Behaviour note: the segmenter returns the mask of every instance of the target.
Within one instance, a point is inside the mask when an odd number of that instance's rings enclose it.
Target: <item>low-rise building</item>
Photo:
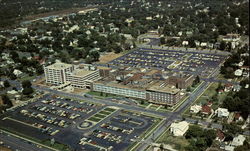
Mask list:
[[[214,112],[216,113],[218,117],[228,117],[230,113],[229,113],[228,109],[224,108],[219,108]]]
[[[19,77],[24,73],[20,71],[21,70],[15,69],[13,72],[13,74],[17,77]]]
[[[243,135],[239,135],[236,137],[234,137],[232,142],[231,145],[235,146],[239,146],[243,145],[243,144],[246,139]]]
[[[237,69],[234,73],[235,76],[242,76],[243,71],[241,69]]]
[[[190,112],[193,113],[197,113],[201,111],[202,107],[199,105],[194,105],[190,107]]]
[[[204,105],[203,107],[202,105],[201,113],[205,114],[206,115],[210,115],[212,112],[212,110],[210,106],[206,105]]]
[[[216,140],[221,141],[219,142],[223,142],[225,138],[225,134],[223,133],[224,132],[218,129],[216,135],[217,135]]]
[[[170,131],[172,132],[174,136],[183,136],[189,128],[189,123],[185,121],[181,121],[183,122],[176,123],[172,123],[170,127]]]

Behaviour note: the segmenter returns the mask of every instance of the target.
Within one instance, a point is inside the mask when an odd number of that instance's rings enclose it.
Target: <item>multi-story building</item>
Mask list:
[[[57,85],[64,84],[66,81],[66,72],[72,72],[74,70],[74,66],[70,64],[60,63],[62,62],[57,62],[57,63],[50,65],[46,67],[44,67],[45,79],[46,77],[46,83],[49,83]]]
[[[50,84],[60,85],[68,83],[70,83],[71,86],[82,89],[90,86],[91,83],[96,80],[99,80],[100,78],[99,70],[95,67],[90,65],[74,66],[74,65],[58,62],[54,64],[46,67],[44,67],[45,76],[46,80],[46,83],[52,83]]]
[[[170,106],[176,104],[180,99],[180,90],[172,86],[172,87],[168,85],[164,85],[164,83],[156,83],[147,89],[147,93],[148,95],[147,100],[150,102],[152,102],[157,104],[161,104],[170,105]]]
[[[94,91],[107,93],[129,97],[141,99],[146,99],[146,92],[147,91],[134,88],[130,88],[130,87],[112,82],[105,83],[101,82],[98,81],[98,82],[93,83],[91,89]]]
[[[154,84],[148,84],[147,88],[141,88],[135,87],[132,85],[124,85],[121,83],[117,83],[113,81],[111,82],[98,81],[93,83],[91,87],[92,91],[102,92],[107,93],[128,97],[146,100],[153,103],[160,104],[169,105],[173,105],[177,103],[180,99],[180,89],[175,88],[164,85],[164,86],[158,83],[158,82]]]
[[[82,89],[88,87],[90,87],[90,84],[94,81],[99,79],[100,78],[99,71],[100,70],[88,70],[80,69],[76,69],[72,72],[70,72],[66,73],[66,80],[69,82],[71,82],[71,86],[73,86],[73,87]]]
[[[181,89],[185,89],[189,86],[191,86],[195,78],[194,79],[194,75],[183,73],[179,74],[175,74],[171,76],[169,76],[166,80],[169,85],[172,85],[176,87]]]

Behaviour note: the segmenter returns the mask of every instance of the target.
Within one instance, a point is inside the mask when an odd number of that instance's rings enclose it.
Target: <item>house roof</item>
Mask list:
[[[202,106],[202,113],[211,113],[211,107],[207,105],[203,105],[205,106]]]
[[[240,113],[235,113],[235,114],[234,118],[237,119],[239,119],[241,117]]]
[[[181,130],[185,130],[185,129],[189,124],[189,123],[185,121],[182,121],[178,123],[172,123],[170,127],[175,128]]]
[[[224,132],[218,129],[217,132],[217,137],[221,140],[223,140],[225,137],[224,133],[222,133]]]

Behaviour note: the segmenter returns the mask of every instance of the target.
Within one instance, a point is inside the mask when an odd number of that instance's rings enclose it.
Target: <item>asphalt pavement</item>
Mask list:
[[[3,143],[3,147],[4,146],[11,149],[11,150],[28,151],[52,151],[49,149],[45,148],[41,146],[37,146],[37,145],[30,142],[28,142],[19,138],[13,136],[6,133],[2,131],[1,130],[0,137],[0,141],[4,142]]]

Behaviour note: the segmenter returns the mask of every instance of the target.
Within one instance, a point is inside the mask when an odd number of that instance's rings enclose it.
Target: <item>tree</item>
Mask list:
[[[24,88],[22,92],[24,95],[29,95],[33,93],[34,92],[33,88],[29,87],[28,88]]]
[[[4,95],[1,95],[2,101],[3,99],[3,104],[7,105],[7,107],[12,107],[13,105],[11,101],[7,95],[6,94],[2,94]]]
[[[165,37],[161,37],[160,40],[161,45],[165,44]]]
[[[10,53],[11,57],[14,61],[15,62],[19,62],[20,61],[18,53],[15,51],[11,51]]]
[[[242,129],[235,123],[228,124],[226,123],[221,124],[223,125],[223,130],[227,132],[226,133],[232,136],[236,136],[235,135],[242,132]]]
[[[145,101],[144,100],[141,100],[140,104],[143,104],[141,105],[145,104]]]
[[[26,80],[22,82],[22,87],[25,88],[30,88],[32,85],[30,81],[28,80]]]
[[[5,80],[4,83],[4,87],[6,88],[10,87],[9,81],[7,80]]]
[[[196,76],[195,80],[193,82],[192,86],[196,86],[199,82],[200,84],[200,80],[199,76]]]
[[[223,89],[223,87],[221,83],[221,81],[218,85],[217,89],[216,90],[217,92],[222,89]]]
[[[222,41],[220,44],[219,49],[221,50],[225,50],[226,48],[226,42]]]
[[[202,136],[203,131],[201,127],[200,129],[200,127],[196,125],[191,125],[193,126],[190,126],[185,136],[186,139],[195,138]]]
[[[100,56],[99,52],[97,51],[90,51],[89,55],[93,60],[91,61],[98,61]]]

